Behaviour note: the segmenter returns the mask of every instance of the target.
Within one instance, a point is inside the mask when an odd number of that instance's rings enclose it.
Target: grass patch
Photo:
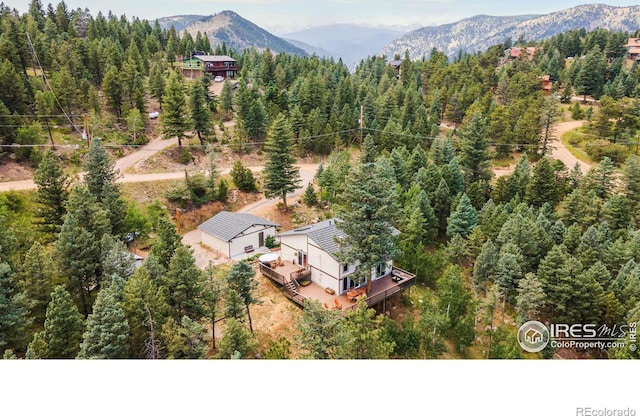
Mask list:
[[[496,167],[503,168],[507,168],[516,162],[514,158],[511,156],[507,156],[503,157],[495,158],[492,161],[493,166]]]
[[[124,183],[120,184],[120,188],[125,199],[134,201],[139,204],[151,204],[156,198],[166,204],[166,199],[165,195],[167,191],[176,185],[184,182],[184,179],[175,179],[173,180],[168,180],[147,182],[131,183]]]
[[[577,130],[568,132],[562,135],[561,140],[571,154],[579,160],[593,166],[594,161],[590,158],[584,149],[583,145],[584,141],[588,136],[579,129]]]

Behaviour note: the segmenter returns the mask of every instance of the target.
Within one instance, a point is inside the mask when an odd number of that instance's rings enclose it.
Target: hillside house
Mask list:
[[[336,227],[336,220],[332,219],[285,232],[279,234],[281,265],[275,268],[268,264],[259,264],[263,274],[284,285],[288,296],[302,306],[304,298],[314,298],[325,301],[326,305],[341,305],[340,309],[348,308],[355,298],[365,293],[367,282],[357,283],[350,278],[357,268],[358,264],[342,264],[336,255],[340,250],[337,240],[344,237],[344,233]],[[383,301],[415,283],[415,275],[394,267],[391,259],[378,265],[371,270],[371,285],[367,300],[370,306]],[[309,280],[315,287],[300,286],[300,279]]]
[[[536,52],[536,47],[528,47],[524,48],[516,47],[511,47],[505,51],[507,58],[512,60],[520,58],[525,58],[529,60],[532,60]]]
[[[628,42],[625,46],[627,49],[628,59],[630,59],[636,61],[640,61],[640,38],[629,38]]]
[[[215,250],[226,257],[231,258],[240,258],[257,251],[268,251],[265,245],[266,239],[270,236],[275,238],[277,224],[273,222],[251,214],[222,211],[197,227],[201,232],[201,243]]]
[[[202,77],[204,73],[208,73],[215,77],[219,76],[225,78],[235,78],[240,69],[237,65],[237,61],[229,56],[221,55],[205,55],[193,54],[192,56],[183,60],[183,75],[190,78],[197,78]]]
[[[545,95],[549,95],[553,87],[553,83],[550,79],[550,75],[543,75],[541,79],[542,79],[542,89],[545,94]]]
[[[392,60],[388,62],[388,65],[394,68],[397,74],[397,78],[399,79],[401,75],[401,66],[404,61],[403,59],[398,59],[400,60]]]

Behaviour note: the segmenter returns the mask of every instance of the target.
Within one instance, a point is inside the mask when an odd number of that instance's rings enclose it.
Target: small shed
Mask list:
[[[265,246],[266,239],[270,236],[275,237],[278,224],[263,218],[251,214],[222,211],[197,227],[201,230],[201,243],[217,251],[227,257],[232,258],[253,252]]]

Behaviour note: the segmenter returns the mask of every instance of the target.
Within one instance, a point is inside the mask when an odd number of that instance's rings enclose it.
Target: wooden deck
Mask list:
[[[260,272],[283,286],[283,294],[300,306],[304,308],[304,301],[308,299],[316,299],[328,309],[350,310],[356,308],[356,299],[351,300],[346,293],[341,295],[328,293],[324,288],[313,282],[306,286],[300,286],[297,282],[310,278],[310,271],[285,261],[283,266],[278,266],[274,269],[265,264],[260,263]],[[370,308],[401,292],[405,289],[415,284],[416,275],[394,267],[390,274],[371,283],[371,289],[366,301]]]

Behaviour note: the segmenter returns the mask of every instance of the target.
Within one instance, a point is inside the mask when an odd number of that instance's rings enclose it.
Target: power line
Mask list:
[[[56,102],[66,118],[67,118],[75,130],[78,130],[77,126],[73,122],[62,106],[51,86],[47,78],[44,70],[42,66],[36,53],[29,34],[27,30],[26,34],[29,45],[29,48],[35,61],[40,69],[42,73],[42,77],[45,84],[49,89]]]

